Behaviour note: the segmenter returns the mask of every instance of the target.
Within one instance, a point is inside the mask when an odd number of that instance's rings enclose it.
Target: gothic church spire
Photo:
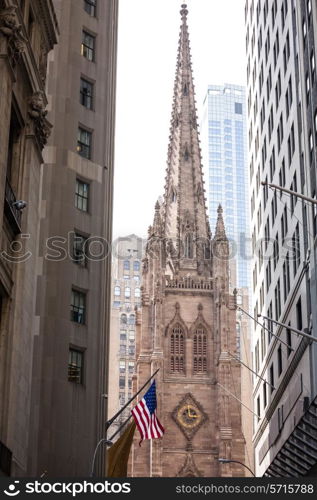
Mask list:
[[[175,82],[167,164],[167,173],[164,198],[162,209],[162,219],[164,236],[178,242],[179,252],[183,249],[187,258],[197,258],[199,253],[197,241],[210,241],[210,230],[205,201],[205,194],[201,160],[201,153],[198,128],[190,49],[187,19],[188,10],[186,5],[182,5],[181,12],[181,23],[177,59]]]

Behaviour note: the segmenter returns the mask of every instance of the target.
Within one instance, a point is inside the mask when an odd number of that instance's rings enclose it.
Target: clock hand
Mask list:
[[[191,418],[198,418],[198,415],[195,413],[191,413],[189,404],[187,408],[188,413],[188,417]]]

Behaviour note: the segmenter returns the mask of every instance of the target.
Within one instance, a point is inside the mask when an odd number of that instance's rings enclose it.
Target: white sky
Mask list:
[[[181,0],[119,0],[119,26],[117,94],[116,143],[114,205],[114,238],[134,233],[142,237],[147,236],[147,229],[153,219],[155,202],[163,193],[175,71],[180,22],[180,12]],[[234,83],[240,85],[246,85],[244,10],[245,0],[188,0],[188,18],[197,106],[200,123],[202,103],[208,84]]]

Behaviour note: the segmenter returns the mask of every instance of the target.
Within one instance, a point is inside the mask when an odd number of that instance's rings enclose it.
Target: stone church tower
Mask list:
[[[138,434],[132,451],[131,475],[149,477],[201,476],[205,477],[244,476],[244,468],[234,463],[222,464],[217,461],[219,457],[244,462],[244,440],[241,429],[241,405],[229,392],[240,399],[240,365],[229,356],[236,353],[235,296],[229,295],[228,264],[229,249],[220,206],[214,237],[211,236],[205,203],[204,190],[188,31],[186,5],[182,5],[181,15],[182,19],[178,51],[165,191],[163,202],[156,204],[153,226],[150,226],[143,268],[142,308],[137,317],[137,362],[135,384],[136,391],[156,369],[161,368],[156,377],[158,395],[158,416],[166,430],[163,439],[143,442],[140,448]]]

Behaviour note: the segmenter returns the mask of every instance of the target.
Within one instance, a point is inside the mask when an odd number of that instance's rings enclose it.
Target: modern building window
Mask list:
[[[130,261],[126,260],[124,262],[124,270],[130,270]]]
[[[314,51],[312,50],[310,58],[311,73],[312,83],[314,83],[315,79],[315,70],[316,72],[315,63],[315,58]]]
[[[278,376],[280,376],[282,372],[283,368],[282,355],[282,346],[280,345],[277,352],[277,360],[278,372]]]
[[[290,276],[289,259],[289,255],[287,252],[286,258],[283,264],[283,274],[284,294],[284,302],[286,302],[290,289]]]
[[[125,387],[125,376],[120,376],[119,379],[119,387],[120,389],[124,389]]]
[[[296,305],[296,316],[297,328],[298,330],[302,330],[303,326],[302,317],[302,308],[301,297],[300,297]]]
[[[84,0],[84,8],[85,10],[90,16],[95,17],[96,17],[97,1],[98,0]]]
[[[120,296],[121,294],[121,290],[120,286],[115,286],[114,291],[114,295],[116,296]]]
[[[134,261],[133,266],[134,271],[140,271],[140,262],[138,261]]]
[[[89,33],[83,30],[82,35],[81,54],[87,59],[90,61],[94,61],[95,59],[95,36],[94,36]]]
[[[140,298],[141,296],[141,292],[140,288],[135,288],[135,296],[136,298]]]
[[[262,388],[263,394],[263,408],[265,409],[267,405],[267,386],[265,382],[263,384],[263,390]]]
[[[73,246],[73,262],[83,267],[87,267],[88,261],[88,251],[86,243],[87,243],[88,238],[78,233],[74,233]]]
[[[129,325],[135,325],[135,316],[134,314],[130,314],[129,319]]]
[[[78,179],[76,179],[75,205],[77,209],[87,212],[88,212],[89,190],[89,184]]]
[[[93,84],[82,77],[80,80],[80,103],[85,107],[92,110],[93,108]]]
[[[84,356],[84,352],[73,348],[69,348],[68,375],[68,381],[73,382],[79,384],[83,384],[83,378]]]
[[[235,114],[241,114],[242,116],[242,103],[235,102]]]
[[[133,361],[129,361],[128,364],[128,368],[129,374],[133,374],[134,373],[134,369],[135,363]]]
[[[280,287],[280,279],[278,279],[277,284],[275,290],[275,314],[276,320],[278,320],[281,314],[281,306]]]
[[[270,387],[271,393],[273,392],[275,388],[274,385],[274,364],[272,363],[269,370],[270,383]]]
[[[92,139],[92,132],[89,131],[79,126],[78,130],[77,147],[77,151],[79,155],[87,159],[91,159]]]
[[[257,421],[259,422],[261,417],[260,414],[260,396],[258,396],[257,399]]]
[[[290,329],[288,328],[286,331],[286,342],[288,346],[287,349],[287,357],[289,357],[292,351],[292,333]],[[289,325],[290,327],[290,322]]]
[[[126,368],[126,364],[125,360],[120,360],[119,363],[119,369],[120,373],[125,373]]]
[[[127,323],[127,315],[125,314],[121,314],[120,321],[120,322],[122,325],[126,325]]]
[[[128,349],[129,356],[134,356],[135,354],[135,349],[134,345],[130,345]]]
[[[83,292],[78,291],[73,289],[71,295],[71,321],[81,324],[85,324],[86,316],[86,294]]]
[[[125,287],[125,294],[124,292],[125,298],[130,298],[131,294],[131,288],[129,287]]]

